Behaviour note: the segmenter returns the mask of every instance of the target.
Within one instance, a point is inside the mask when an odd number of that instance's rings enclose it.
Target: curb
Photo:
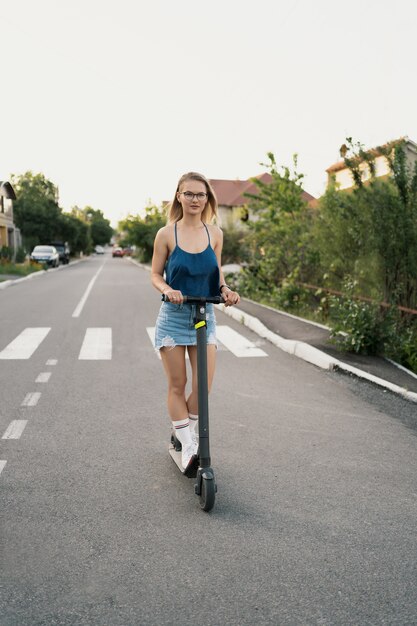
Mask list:
[[[411,392],[404,388],[389,382],[343,362],[330,356],[318,349],[300,341],[285,339],[269,330],[259,319],[237,309],[220,304],[218,307],[224,313],[247,327],[254,332],[285,352],[295,356],[316,366],[330,371],[337,370],[341,370],[362,378],[402,396],[408,400],[417,403],[417,393]]]
[[[45,274],[62,270],[69,267],[69,264],[65,265],[61,265],[56,268],[51,268],[47,270],[40,270],[27,275],[20,278],[15,279],[11,279],[4,281],[0,282],[0,290],[5,289],[8,287],[13,286],[19,283],[27,280],[31,280],[35,278]],[[78,259],[71,262],[71,266],[72,266],[86,259]]]

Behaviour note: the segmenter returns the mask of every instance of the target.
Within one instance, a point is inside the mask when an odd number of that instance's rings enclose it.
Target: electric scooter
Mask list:
[[[198,388],[198,410],[199,420],[198,424],[199,436],[199,445],[196,463],[185,472],[182,467],[181,458],[181,444],[172,432],[169,453],[183,475],[196,478],[195,487],[195,494],[199,497],[200,507],[205,511],[210,511],[214,506],[217,487],[211,464],[209,442],[209,420],[208,397],[207,352],[206,303],[220,304],[225,300],[220,296],[210,297],[184,296],[184,303],[196,305],[194,321],[197,337],[197,366]],[[169,301],[165,296],[161,296],[164,301]]]

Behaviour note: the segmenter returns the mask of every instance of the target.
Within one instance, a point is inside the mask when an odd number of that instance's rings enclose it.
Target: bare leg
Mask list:
[[[187,348],[190,360],[192,371],[192,390],[187,400],[188,413],[198,415],[198,393],[197,370],[197,346],[188,346]],[[207,347],[207,361],[208,383],[208,390],[210,393],[215,371],[217,349],[215,345],[209,344]]]
[[[192,468],[197,458],[197,442],[193,440],[189,425],[188,410],[185,397],[185,391],[187,379],[186,375],[185,352],[185,346],[177,346],[173,348],[164,348],[160,350],[162,360],[168,381],[168,408],[175,434],[182,446],[182,455],[181,460],[183,471],[185,474]]]
[[[187,380],[185,358],[185,346],[177,346],[173,348],[162,348],[160,351],[162,361],[168,381],[168,411],[172,421],[176,421],[188,419],[188,410],[185,397],[185,389]]]

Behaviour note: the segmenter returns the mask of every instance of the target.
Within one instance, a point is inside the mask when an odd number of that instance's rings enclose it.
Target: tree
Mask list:
[[[59,240],[68,242],[72,254],[83,252],[87,252],[91,246],[91,240],[89,230],[89,226],[75,215],[74,214],[62,213],[60,221]]]
[[[259,190],[259,194],[246,194],[251,200],[250,206],[254,214],[254,219],[247,222],[249,230],[248,242],[250,249],[250,258],[247,279],[258,293],[275,291],[288,278],[304,281],[308,280],[315,262],[310,243],[312,213],[302,196],[303,192],[301,185],[303,175],[297,172],[297,157],[293,156],[293,170],[287,167],[281,167],[279,172],[273,153],[268,153],[269,163],[265,165],[272,176],[272,181],[267,184],[256,178],[252,179]]]
[[[318,256],[320,260],[321,271],[318,271],[318,282],[322,281],[334,289],[341,289],[346,276],[351,276],[357,282],[359,290],[365,295],[379,297],[379,283],[375,257],[370,241],[372,234],[372,217],[365,198],[362,194],[349,193],[339,191],[333,182],[320,199],[319,207],[313,227],[313,237]]]
[[[337,190],[336,185],[330,185],[320,202],[320,209],[315,231],[323,272],[331,276],[332,286],[339,286],[348,274],[358,285],[361,293],[409,308],[415,308],[417,304],[417,164],[413,172],[407,165],[403,142],[396,142],[366,153],[359,143],[354,144],[350,137],[347,141],[345,161],[351,172],[355,185],[351,192]],[[375,157],[381,155],[388,160],[392,176],[385,181],[375,177]],[[363,181],[364,161],[369,168],[370,179],[367,183]]]
[[[58,229],[61,211],[57,201],[57,187],[42,174],[34,174],[29,171],[24,174],[18,176],[14,174],[11,178],[13,186],[16,192],[16,199],[13,206],[15,225],[20,228],[25,246],[29,250],[38,244],[45,243],[54,239]]]
[[[154,239],[158,230],[166,224],[166,214],[165,209],[152,205],[146,207],[144,216],[136,215],[130,215],[124,220],[119,223],[118,229],[125,234],[120,244],[135,245],[139,250],[142,262],[148,262],[152,259]]]
[[[114,232],[109,220],[105,218],[101,210],[95,210],[90,207],[85,207],[83,211],[87,219],[90,226],[91,239],[94,247],[96,245],[104,245],[109,243]]]

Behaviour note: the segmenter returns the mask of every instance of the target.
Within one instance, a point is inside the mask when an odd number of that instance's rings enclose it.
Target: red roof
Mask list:
[[[249,199],[242,194],[248,193],[256,195],[259,191],[258,187],[250,180],[234,180],[210,179],[210,182],[216,194],[219,205],[232,207],[246,205]],[[255,177],[266,184],[270,183],[272,180],[272,176],[268,172]],[[303,190],[302,197],[308,203],[316,199],[312,195],[304,191]]]

